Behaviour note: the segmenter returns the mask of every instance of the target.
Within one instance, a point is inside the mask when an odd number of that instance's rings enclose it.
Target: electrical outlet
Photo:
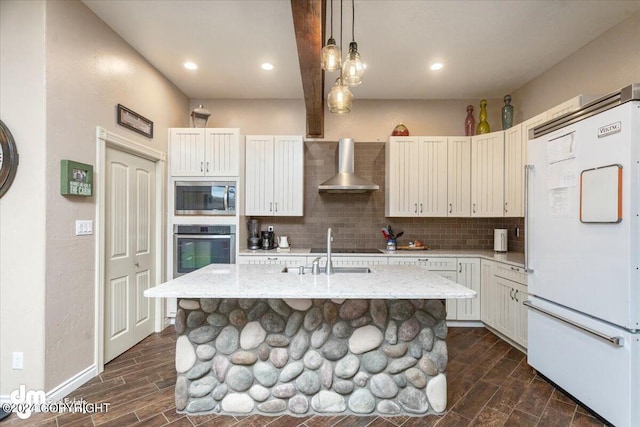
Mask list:
[[[517,227],[515,229],[515,235],[516,237],[520,237],[520,229],[521,228]]]
[[[267,229],[269,232],[273,232],[274,230],[274,226],[270,225],[267,227]]]
[[[23,369],[23,365],[24,359],[23,352],[13,352],[12,355],[12,369],[17,370],[21,370]]]

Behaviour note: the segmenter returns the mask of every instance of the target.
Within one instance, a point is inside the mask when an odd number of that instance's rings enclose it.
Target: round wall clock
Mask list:
[[[19,157],[13,136],[3,122],[0,119],[0,198],[5,194],[12,183],[16,173],[19,161]]]

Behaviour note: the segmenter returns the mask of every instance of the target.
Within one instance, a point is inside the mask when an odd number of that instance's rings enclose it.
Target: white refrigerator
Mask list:
[[[618,427],[640,426],[640,151],[640,84],[634,84],[584,106],[580,110],[560,117],[534,128],[529,135],[525,176],[525,199],[526,267],[529,272],[528,288],[531,295],[528,301],[528,363],[544,376],[609,422]]]

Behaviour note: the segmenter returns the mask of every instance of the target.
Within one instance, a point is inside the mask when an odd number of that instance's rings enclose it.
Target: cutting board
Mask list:
[[[427,250],[428,248],[428,246],[416,246],[402,245],[398,245],[397,248],[399,250]]]

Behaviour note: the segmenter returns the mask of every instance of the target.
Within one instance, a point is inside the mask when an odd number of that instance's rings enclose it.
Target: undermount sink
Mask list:
[[[370,273],[373,271],[368,267],[333,267],[334,273]],[[285,266],[281,272],[282,273],[287,273],[300,274],[300,267],[290,266]],[[303,267],[304,274],[311,274],[311,268],[307,267]],[[325,275],[325,268],[320,268],[321,275]]]

